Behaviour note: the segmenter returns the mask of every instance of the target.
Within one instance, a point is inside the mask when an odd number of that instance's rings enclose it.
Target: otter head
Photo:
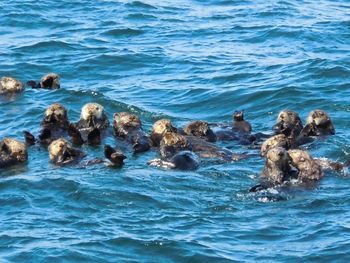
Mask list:
[[[10,138],[4,138],[1,144],[1,146],[0,151],[4,151],[5,152],[12,158],[17,162],[23,162],[27,161],[28,157],[27,149],[25,144],[17,140]]]
[[[290,156],[291,163],[298,171],[298,179],[301,181],[315,180],[319,180],[323,175],[322,169],[320,165],[313,159],[307,151],[297,149],[293,149],[288,151],[288,155]]]
[[[320,110],[314,110],[309,113],[307,120],[307,125],[313,126],[309,135],[314,136],[331,134],[333,135],[335,134],[335,130],[332,122],[329,116],[326,111]]]
[[[85,121],[87,122],[89,127],[96,127],[96,121],[103,120],[101,119],[105,118],[104,110],[103,106],[97,103],[88,103],[84,105],[81,111],[81,120]]]
[[[41,88],[50,89],[59,89],[60,87],[60,79],[59,75],[58,75],[54,73],[49,73],[41,78],[40,84]]]
[[[55,140],[48,145],[49,156],[51,160],[52,161],[57,164],[65,164],[70,163],[73,161],[78,160],[77,158],[85,156],[84,155],[84,153],[78,150],[73,148],[70,143],[63,138],[58,138],[60,139]]]
[[[277,135],[282,133],[286,135],[287,136],[298,136],[303,127],[302,122],[299,116],[296,112],[289,110],[284,110],[279,113],[276,123],[273,127],[273,129]]]
[[[270,149],[277,147],[281,147],[287,150],[288,150],[290,146],[287,137],[283,134],[279,134],[271,137],[264,141],[261,147],[261,156],[266,156],[266,155]]]
[[[23,84],[19,81],[11,77],[2,77],[0,80],[0,94],[11,93],[16,93],[22,91],[24,88]]]
[[[150,137],[152,142],[154,146],[159,146],[159,144],[163,136],[166,132],[172,132],[176,133],[177,131],[176,127],[173,126],[170,120],[166,119],[162,119],[155,122],[152,128],[151,135]]]
[[[63,124],[67,124],[68,122],[67,110],[66,110],[64,106],[58,103],[54,103],[47,108],[45,112],[45,115],[43,123],[47,123],[54,124],[58,123]]]
[[[244,121],[244,112],[242,111],[235,111],[233,115],[233,120],[236,121]]]
[[[129,113],[125,112],[121,112],[119,113],[115,113],[113,117],[113,125],[117,135],[120,136],[125,136],[129,133],[128,132],[132,130],[136,130],[141,128],[141,122],[139,118],[134,114]]]
[[[209,125],[207,122],[203,121],[195,121],[188,124],[184,127],[184,130],[185,134],[194,136],[202,138],[210,142],[215,142],[216,140],[217,139],[215,134],[209,126]]]
[[[166,132],[162,138],[161,142],[160,143],[160,152],[163,157],[168,157],[172,156],[178,152],[184,150],[190,150],[190,146],[185,136],[181,135],[177,133],[170,132]]]
[[[287,152],[284,148],[280,147],[276,147],[269,150],[266,155],[266,160],[264,172],[268,180],[275,183],[281,183],[285,180],[287,176],[289,176],[290,169],[289,162],[289,156]]]

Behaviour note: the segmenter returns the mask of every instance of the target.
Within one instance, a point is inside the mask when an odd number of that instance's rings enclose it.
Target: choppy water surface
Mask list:
[[[314,143],[309,150],[314,155],[341,161],[349,160],[350,32],[350,5],[348,1],[227,1],[89,1],[17,0],[0,2],[0,76],[9,75],[25,81],[52,71],[61,74],[62,89],[55,91],[29,90],[13,99],[0,101],[0,135],[21,138],[24,128],[37,134],[44,109],[53,102],[60,102],[68,108],[70,120],[77,120],[82,104],[94,101],[104,105],[110,118],[115,111],[130,111],[140,115],[147,131],[154,121],[162,117],[170,118],[179,126],[193,119],[201,119],[213,122],[230,121],[233,110],[244,109],[255,131],[269,132],[278,112],[285,108],[297,110],[304,120],[311,109],[321,108],[329,112],[334,121],[337,134]],[[256,157],[238,163],[202,165],[197,172],[175,172],[146,167],[146,161],[156,156],[155,152],[133,156],[128,149],[124,149],[129,158],[121,171],[100,166],[59,168],[49,163],[47,151],[39,147],[30,148],[30,159],[27,165],[0,171],[0,256],[3,262],[201,262],[258,261],[346,261],[350,256],[350,181],[347,176],[329,173],[315,190],[295,189],[271,198],[247,194],[247,189],[257,183],[264,159]],[[102,147],[84,147],[90,158],[102,155]],[[230,142],[227,146],[242,153],[250,150]],[[117,144],[113,138],[106,138],[106,143]]]

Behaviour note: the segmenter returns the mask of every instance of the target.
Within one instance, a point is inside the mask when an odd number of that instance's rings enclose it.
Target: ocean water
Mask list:
[[[139,115],[146,131],[160,118],[169,118],[178,126],[197,119],[213,122],[230,122],[233,111],[243,109],[255,132],[270,132],[279,111],[286,108],[297,111],[304,120],[312,109],[320,108],[329,112],[336,128],[336,135],[319,139],[307,147],[313,156],[346,162],[350,157],[349,117],[350,107],[350,4],[347,0],[231,1],[227,0],[189,1],[135,1],[1,0],[0,8],[0,76],[12,76],[22,81],[37,79],[49,72],[61,74],[61,89],[52,91],[28,89],[17,97],[0,100],[0,137],[11,136],[22,139],[22,131],[26,129],[37,135],[45,107],[58,101],[67,107],[70,120],[77,121],[81,107],[88,102],[97,102],[103,105],[110,119],[115,112],[128,111]],[[128,158],[123,169],[111,169],[101,165],[58,168],[50,163],[46,149],[38,146],[29,148],[29,163],[0,171],[0,262],[303,262],[347,262],[350,258],[350,181],[347,173],[341,174],[327,172],[325,177],[315,189],[296,188],[280,193],[249,194],[248,189],[257,182],[265,160],[257,156],[236,163],[205,163],[195,172],[170,171],[147,167],[146,162],[158,155],[154,151],[133,155],[128,147],[110,136],[103,142],[122,147]],[[82,146],[89,159],[102,156],[102,147]],[[223,145],[237,152],[258,152],[230,141]]]

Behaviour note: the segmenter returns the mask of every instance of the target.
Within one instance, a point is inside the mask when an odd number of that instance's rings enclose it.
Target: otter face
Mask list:
[[[288,150],[289,146],[289,143],[286,136],[283,134],[279,134],[274,136],[273,136],[264,141],[264,142],[261,147],[261,156],[266,156],[266,155],[270,149],[277,147],[281,147],[287,150]]]
[[[139,118],[135,115],[130,113],[125,112],[121,112],[119,113],[115,113],[113,117],[114,121],[114,126],[117,130],[117,128],[128,129],[140,129],[141,127],[141,122]]]
[[[7,151],[9,155],[17,161],[19,162],[23,162],[27,161],[28,157],[27,149],[26,148],[25,144],[17,140],[10,138],[4,138],[3,141],[3,148],[7,148],[5,150]]]
[[[152,128],[152,133],[162,135],[166,133],[167,132],[177,132],[177,130],[172,124],[170,120],[166,119],[162,119],[155,122]]]
[[[22,91],[24,88],[23,84],[19,81],[13,78],[9,77],[2,77],[0,80],[0,94],[6,94],[4,93],[14,92],[14,93]]]
[[[287,136],[294,135],[298,135],[303,127],[302,122],[299,116],[296,112],[289,110],[284,110],[279,113],[275,126],[274,124],[273,129],[277,135],[282,133],[286,135]]]
[[[42,88],[51,89],[59,89],[60,87],[60,79],[59,75],[58,75],[54,73],[49,73],[41,78],[40,85]]]
[[[269,181],[275,183],[281,183],[289,176],[290,170],[289,161],[289,157],[285,149],[280,147],[276,147],[271,149],[267,152],[265,165],[264,170],[262,176],[266,178]]]
[[[51,143],[48,148],[49,154],[49,156],[52,161],[56,161],[59,157],[64,155],[64,154],[70,146],[68,142],[65,139],[61,138],[51,142]]]
[[[68,122],[67,111],[64,106],[58,103],[55,103],[51,105],[46,109],[45,114],[44,122],[53,123],[61,123]]]
[[[312,135],[316,136],[318,135],[335,134],[335,130],[332,122],[329,116],[326,111],[320,110],[315,110],[310,112],[308,117],[307,120],[307,125],[311,125],[312,126],[314,131],[309,135]]]
[[[97,103],[88,103],[84,105],[81,111],[81,119],[87,121],[91,120],[92,119],[98,119],[96,120],[102,119],[104,114],[104,110],[103,106]]]
[[[273,148],[268,151],[266,156],[267,160],[277,164],[282,163],[288,162],[289,159],[288,156],[287,152],[284,148],[280,147],[276,147],[274,148]]]
[[[216,136],[214,132],[210,128],[208,123],[204,121],[195,121],[188,124],[184,127],[184,130],[185,134],[203,138],[210,142],[215,142],[216,140]]]
[[[242,111],[235,111],[233,115],[234,122],[235,121],[244,121],[244,112]]]

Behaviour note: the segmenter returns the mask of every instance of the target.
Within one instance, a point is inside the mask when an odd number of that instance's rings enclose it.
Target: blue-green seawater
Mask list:
[[[286,108],[298,111],[304,121],[310,110],[320,108],[329,112],[336,128],[336,135],[318,140],[308,147],[313,156],[342,161],[349,159],[350,66],[350,3],[346,0],[231,1],[227,0],[189,1],[152,1],[22,0],[10,1],[0,0],[0,76],[12,76],[22,81],[37,79],[49,72],[61,74],[61,89],[53,91],[28,89],[21,95],[0,101],[0,138],[11,136],[22,139],[23,129],[38,134],[44,110],[50,103],[59,102],[67,106],[70,120],[77,121],[81,107],[88,102],[98,102],[104,106],[110,121],[114,112],[127,111],[140,115],[146,132],[159,118],[168,117],[178,126],[197,119],[213,122],[230,122],[233,111],[243,109],[255,132],[270,132],[279,111]],[[246,160],[233,163],[205,163],[195,172],[170,171],[147,167],[147,161],[157,156],[156,152],[133,155],[130,149],[111,136],[103,142],[122,147],[128,158],[123,169],[111,169],[102,165],[57,167],[50,163],[46,149],[38,146],[29,148],[29,163],[0,171],[0,262],[302,262],[348,262],[350,258],[350,181],[348,175],[329,172],[315,189],[294,188],[280,193],[249,194],[248,189],[257,182],[265,160],[256,155]],[[103,147],[82,146],[88,154],[87,160],[102,156]],[[230,142],[223,145],[237,152],[259,153],[247,147]]]

